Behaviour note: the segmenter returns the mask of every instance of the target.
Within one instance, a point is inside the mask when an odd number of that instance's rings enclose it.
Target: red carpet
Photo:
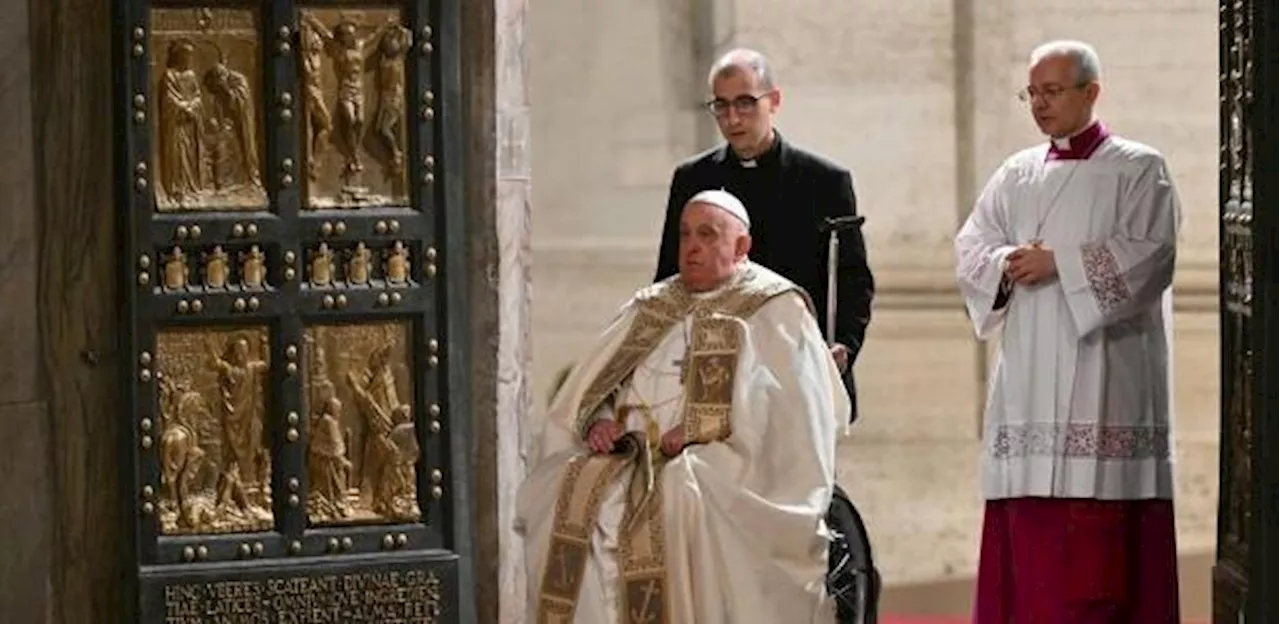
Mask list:
[[[970,619],[967,617],[945,616],[908,616],[882,615],[879,619],[880,624],[970,624]],[[1186,620],[1185,624],[1207,624],[1206,622],[1193,620]]]

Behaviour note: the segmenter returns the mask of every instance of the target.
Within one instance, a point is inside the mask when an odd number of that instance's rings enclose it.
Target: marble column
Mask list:
[[[524,454],[532,431],[530,415],[530,330],[531,284],[530,223],[531,219],[530,102],[528,81],[527,6],[527,0],[495,0],[496,147],[497,178],[496,227],[499,246],[499,313],[500,323],[497,389],[498,531],[500,551],[501,622],[524,622],[526,583],[522,543],[511,529],[516,491],[527,470]]]
[[[0,563],[0,610],[6,620],[36,623],[50,621],[52,605],[50,586],[51,554],[50,491],[52,487],[48,410],[40,384],[39,324],[36,305],[37,275],[36,211],[32,125],[31,42],[27,0],[0,0],[0,83],[0,186],[5,200],[0,203],[0,301],[5,302],[0,310],[0,493],[0,538],[6,552]]]

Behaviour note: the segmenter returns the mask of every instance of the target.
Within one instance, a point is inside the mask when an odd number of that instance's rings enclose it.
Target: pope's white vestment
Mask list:
[[[833,610],[825,591],[827,536],[824,520],[834,485],[836,438],[848,418],[849,404],[837,370],[804,295],[789,282],[760,266],[744,262],[728,285],[710,293],[686,293],[677,276],[644,289],[633,298],[564,383],[553,402],[531,475],[519,490],[515,525],[526,539],[530,622],[755,624],[831,622]],[[617,419],[638,443],[611,455],[592,454],[583,439],[591,424],[601,419]],[[657,447],[659,436],[679,426],[691,442],[677,457],[665,458]]]

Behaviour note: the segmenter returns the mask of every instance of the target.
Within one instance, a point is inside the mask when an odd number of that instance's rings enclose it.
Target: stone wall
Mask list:
[[[1216,280],[1217,98],[1216,7],[1204,3],[1133,0],[1064,5],[1050,0],[958,0],[948,3],[919,0],[880,5],[803,0],[781,3],[758,0],[736,1],[737,43],[760,48],[773,59],[786,95],[779,125],[796,139],[853,167],[867,219],[870,253],[876,267],[888,271],[925,264],[932,273],[950,266],[950,238],[973,197],[1006,154],[1041,139],[1025,107],[1013,94],[1026,83],[1026,56],[1037,43],[1056,38],[1081,38],[1094,44],[1103,60],[1104,93],[1098,113],[1116,132],[1156,146],[1166,154],[1182,193],[1187,220],[1181,264],[1185,284],[1204,287],[1204,265],[1211,265]]]
[[[1025,58],[1035,44],[1051,38],[1080,37],[1094,43],[1103,59],[1105,87],[1100,113],[1117,132],[1153,145],[1166,153],[1182,195],[1185,215],[1177,288],[1206,304],[1216,288],[1217,80],[1216,8],[1210,4],[1153,0],[1098,1],[1061,7],[1050,0],[956,0],[949,2],[848,3],[819,0],[719,0],[708,3],[543,0],[530,11],[534,173],[532,359],[535,409],[544,399],[551,375],[578,356],[627,295],[651,278],[669,177],[676,161],[717,142],[701,103],[705,98],[705,70],[713,55],[735,45],[755,46],[773,58],[784,94],[779,128],[791,138],[852,167],[864,215],[871,262],[879,281],[878,315],[892,308],[954,305],[951,237],[993,168],[1011,151],[1040,139],[1025,107],[1013,95],[1025,82]],[[982,377],[972,370],[963,375],[977,383]]]
[[[541,0],[530,10],[530,75],[532,102],[533,204],[532,383],[535,412],[545,403],[549,379],[559,367],[569,364],[637,286],[652,278],[662,216],[673,163],[708,144],[698,140],[706,116],[699,104],[704,95],[705,64],[698,34],[707,17],[695,9],[704,4],[693,0],[632,1],[628,0]]]

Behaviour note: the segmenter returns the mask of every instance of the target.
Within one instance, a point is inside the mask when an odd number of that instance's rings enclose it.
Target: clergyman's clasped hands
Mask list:
[[[615,443],[627,433],[623,427],[613,420],[601,420],[596,422],[590,427],[586,438],[588,445],[593,452],[605,454],[614,452]],[[665,456],[674,457],[680,453],[686,445],[684,439],[683,431],[680,427],[676,427],[662,435],[660,447]]]
[[[1021,245],[1007,256],[1007,264],[1004,273],[1009,280],[1018,285],[1035,285],[1049,280],[1057,275],[1056,263],[1053,251],[1040,241],[1034,241],[1027,244]]]

